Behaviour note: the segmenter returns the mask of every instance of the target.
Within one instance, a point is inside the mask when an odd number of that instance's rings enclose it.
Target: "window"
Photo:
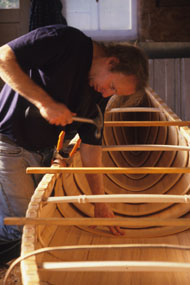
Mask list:
[[[18,9],[19,7],[19,0],[0,0],[0,9]]]
[[[71,0],[62,0],[63,6],[63,13],[67,20],[68,25],[76,27],[83,31],[94,39],[99,40],[121,40],[119,41],[136,39],[137,35],[137,25],[136,0]]]

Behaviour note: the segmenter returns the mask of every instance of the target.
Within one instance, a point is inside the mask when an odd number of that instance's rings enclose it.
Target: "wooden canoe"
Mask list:
[[[45,174],[37,188],[28,207],[22,239],[22,257],[28,254],[32,256],[21,261],[22,280],[24,285],[57,284],[75,285],[86,284],[105,284],[164,285],[182,285],[189,284],[190,276],[190,222],[189,218],[190,202],[189,190],[190,172],[189,146],[190,136],[189,122],[182,122],[151,89],[147,89],[143,100],[136,108],[126,108],[127,98],[110,102],[111,111],[106,112],[103,144],[103,168],[99,170],[104,176],[105,191],[110,202],[115,214],[116,219],[93,219],[93,201],[88,199],[93,199],[85,177],[87,169],[81,168],[80,156],[78,152],[75,154],[70,172],[63,172],[62,168],[54,167],[40,170]],[[125,232],[125,236],[113,236],[109,231],[106,222],[120,225]],[[56,196],[68,199],[72,196],[70,201],[53,200]],[[98,225],[94,230],[89,226],[94,224]],[[40,171],[39,168],[31,171]]]

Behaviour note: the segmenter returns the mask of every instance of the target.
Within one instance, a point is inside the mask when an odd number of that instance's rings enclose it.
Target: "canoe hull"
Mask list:
[[[133,272],[126,266],[120,268],[119,272],[109,271],[99,272],[97,268],[95,272],[82,270],[82,272],[67,272],[46,270],[42,268],[44,262],[60,262],[125,261],[176,262],[185,263],[190,262],[190,249],[168,248],[163,245],[190,246],[190,232],[188,227],[168,226],[143,226],[123,226],[125,236],[114,236],[110,233],[108,228],[99,226],[94,229],[86,226],[63,226],[51,225],[25,226],[23,236],[22,255],[33,250],[47,248],[47,252],[39,254],[22,262],[23,284],[97,284],[155,284],[181,285],[189,284],[189,271],[179,272],[158,272],[147,267],[143,272]],[[104,174],[105,194],[146,194],[185,195],[189,194],[189,173],[169,174],[161,173],[159,174]],[[189,128],[172,126],[130,127],[115,127],[105,127],[103,142],[105,146],[112,145],[154,144],[165,145],[177,145],[188,146],[189,136]],[[179,167],[188,168],[190,163],[188,151],[134,151],[103,151],[103,165],[109,167]],[[75,173],[62,175],[46,174],[43,178],[43,182],[36,190],[27,212],[29,218],[35,211],[32,203],[38,198],[49,196],[53,190],[55,196],[86,195],[91,194],[85,175]],[[189,204],[169,203],[111,203],[116,217],[129,218],[168,218],[189,218]],[[138,112],[106,113],[105,121],[179,121],[178,117],[169,109],[153,91],[149,89],[139,107],[148,107],[159,108],[160,112]],[[94,213],[93,203],[84,204],[76,203],[64,203],[48,204],[40,203],[36,211],[38,217],[53,217],[68,218],[93,217]],[[111,101],[109,108],[116,108],[127,105],[122,97],[122,101]],[[77,167],[81,166],[80,154],[76,152],[72,166]],[[55,247],[66,247],[56,251]],[[54,247],[52,252],[49,247]],[[78,245],[78,249],[72,247]],[[109,244],[111,248],[106,248]]]

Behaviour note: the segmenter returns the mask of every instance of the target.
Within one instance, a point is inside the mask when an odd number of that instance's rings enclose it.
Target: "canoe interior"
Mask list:
[[[38,255],[35,261],[39,268],[40,283],[32,283],[36,284],[132,284],[136,285],[145,284],[177,284],[189,284],[190,272],[166,272],[162,273],[156,272],[67,272],[47,271],[40,269],[40,264],[45,261],[129,261],[157,261],[190,262],[190,250],[183,250],[160,248],[142,248],[99,249],[74,250],[50,252]],[[175,226],[165,227],[156,226],[152,227],[138,226],[124,227],[125,234],[123,237],[113,236],[106,227],[98,227],[94,229],[87,227],[61,226],[52,225],[48,226],[36,226],[35,249],[46,247],[81,245],[137,244],[163,244],[190,245],[190,232],[188,228]],[[189,174],[104,174],[105,193],[110,194],[169,194],[182,195],[189,194]],[[181,145],[188,146],[188,137],[189,133],[187,128],[169,127],[105,127],[103,141],[104,145],[160,144],[167,145]],[[103,156],[103,166],[118,167],[189,167],[189,151],[104,151]],[[125,217],[175,218],[189,218],[189,204],[165,203],[143,203],[139,204],[131,203],[113,203],[112,207],[116,217]],[[178,118],[161,100],[156,94],[149,90],[139,106],[160,108],[160,112],[140,112],[106,113],[105,120],[140,121],[165,121]],[[40,206],[39,217],[93,217],[94,204],[86,204],[70,203],[68,204],[49,204]],[[57,179],[53,190],[53,195],[60,196],[91,194],[89,187],[84,174],[63,174]],[[111,107],[123,107],[128,103],[123,99],[111,102]],[[73,158],[73,166],[81,166],[80,155],[78,151]]]

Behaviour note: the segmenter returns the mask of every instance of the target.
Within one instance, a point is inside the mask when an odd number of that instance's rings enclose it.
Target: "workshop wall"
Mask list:
[[[170,42],[186,42],[190,41],[190,0],[139,0],[139,6],[138,10],[139,18],[139,35],[138,40],[141,41]]]
[[[147,50],[149,50],[150,79],[149,84],[179,117],[184,120],[190,120],[189,104],[190,80],[189,82],[190,62],[190,0],[138,0],[138,43]]]

